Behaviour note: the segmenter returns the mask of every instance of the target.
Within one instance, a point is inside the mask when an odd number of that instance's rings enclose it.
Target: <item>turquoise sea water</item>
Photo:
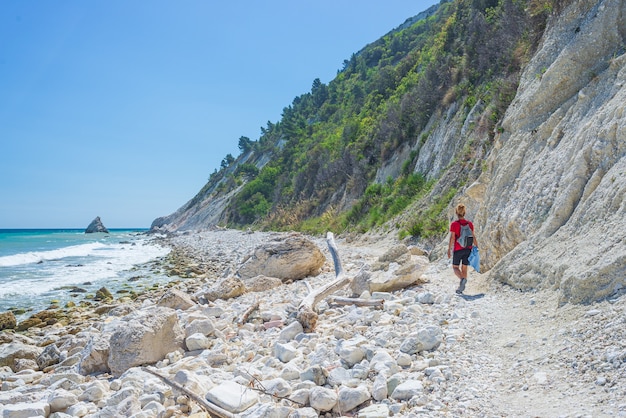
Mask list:
[[[165,255],[169,252],[167,248],[154,244],[152,239],[141,230],[126,229],[110,230],[109,234],[101,233],[85,234],[83,229],[0,229],[0,312],[15,308],[20,308],[30,310],[23,317],[46,308],[55,300],[62,306],[69,300],[73,300],[77,303],[104,286],[113,293],[125,287],[129,287],[129,278],[134,282],[131,288],[169,280],[164,276],[160,276],[138,266]],[[85,291],[82,295],[69,290],[76,286]]]

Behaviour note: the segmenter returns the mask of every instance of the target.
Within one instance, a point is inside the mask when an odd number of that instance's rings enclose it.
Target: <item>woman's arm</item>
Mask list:
[[[454,249],[455,235],[451,230],[450,235],[450,236],[448,248],[448,258],[451,258],[453,247]]]

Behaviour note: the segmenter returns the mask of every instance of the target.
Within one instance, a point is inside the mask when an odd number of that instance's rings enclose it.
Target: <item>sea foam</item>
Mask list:
[[[53,250],[36,252],[28,252],[0,257],[0,267],[6,267],[17,266],[25,264],[29,264],[38,263],[49,260],[57,260],[70,257],[82,257],[94,254],[96,250],[107,247],[104,243],[97,242],[82,244]]]
[[[138,266],[167,254],[170,250],[145,240],[136,238],[131,241],[119,242],[101,241],[69,246],[52,250],[27,252],[0,257],[0,311],[13,307],[21,307],[43,309],[53,299],[63,302],[72,297],[67,290],[74,287],[84,288],[90,294],[103,285],[112,291],[122,288],[133,274],[146,274],[132,271]]]

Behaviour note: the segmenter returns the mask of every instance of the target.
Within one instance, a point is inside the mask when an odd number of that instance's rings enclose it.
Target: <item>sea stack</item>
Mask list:
[[[89,224],[90,225],[86,228],[85,233],[97,233],[95,232],[109,233],[108,229],[104,226],[99,216],[98,216]]]

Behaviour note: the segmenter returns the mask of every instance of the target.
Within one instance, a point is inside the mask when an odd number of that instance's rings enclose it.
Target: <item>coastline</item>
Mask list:
[[[172,309],[158,306],[165,294],[176,293],[180,304],[199,290],[232,275],[256,248],[294,234],[207,230],[154,238],[174,249],[159,267],[180,275],[165,286],[143,292],[134,301],[106,303],[90,308],[74,310],[67,326],[58,323],[24,332],[0,332],[3,356],[9,346],[23,350],[12,358],[15,370],[3,363],[0,367],[0,412],[40,405],[44,416],[153,416],[208,416],[200,402],[151,373],[156,372],[202,398],[221,403],[237,416],[312,416],[359,411],[359,416],[408,416],[421,413],[436,417],[505,415],[512,416],[617,416],[626,412],[622,399],[626,389],[623,363],[626,351],[621,351],[623,298],[594,305],[557,307],[555,292],[521,293],[488,280],[487,275],[471,274],[467,293],[483,296],[466,300],[453,294],[455,283],[446,260],[432,261],[422,275],[427,283],[375,295],[386,300],[383,308],[334,305],[325,300],[318,305],[319,321],[313,334],[298,330],[295,315],[299,301],[310,291],[331,281],[336,275],[324,238],[308,237],[327,257],[319,275],[285,283],[267,290]],[[133,327],[142,320],[144,326],[168,309],[175,313],[163,319],[175,319],[185,334],[185,347],[164,354],[161,359],[117,373],[110,370],[80,373],[80,368],[102,366],[102,337],[113,338],[120,326]],[[364,265],[374,266],[391,247],[403,245],[390,237],[336,238],[346,275],[356,276]],[[38,359],[53,346],[58,350],[57,362],[41,368]],[[429,349],[415,347],[422,330],[440,343]],[[242,389],[237,405],[228,405],[225,392]],[[259,307],[242,323],[243,315],[257,303]],[[339,290],[336,295],[351,296],[348,290]],[[115,346],[106,349],[110,359]]]
[[[127,295],[131,296],[136,289],[149,288],[156,283],[164,281],[164,277],[149,262],[162,256],[170,249],[158,244],[145,230],[133,229],[117,229],[108,234],[86,234],[80,229],[30,229],[26,230],[4,230],[2,247],[0,253],[0,283],[2,287],[0,303],[0,312],[10,311],[21,321],[42,310],[70,306],[91,304],[97,297],[97,290],[105,288],[114,294],[116,299]]]

